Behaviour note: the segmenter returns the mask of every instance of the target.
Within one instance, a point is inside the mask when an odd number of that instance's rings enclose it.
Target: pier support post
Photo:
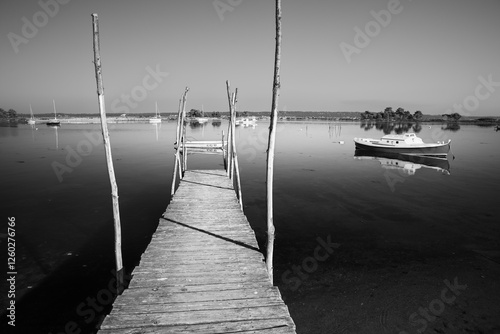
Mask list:
[[[267,189],[266,193],[267,203],[267,218],[268,236],[266,261],[268,273],[272,284],[273,282],[273,255],[274,249],[275,229],[273,219],[273,177],[275,142],[278,111],[277,112],[280,86],[280,73],[281,43],[281,0],[276,0],[276,12],[275,16],[276,24],[276,35],[275,58],[274,70],[273,91],[271,117],[270,121],[268,147],[267,154],[267,164],[266,179]]]
[[[109,177],[111,186],[114,223],[115,241],[115,252],[116,266],[117,292],[119,295],[123,291],[124,283],[124,278],[121,245],[121,227],[119,210],[118,191],[114,170],[109,136],[106,119],[104,92],[103,86],[101,66],[100,53],[99,37],[98,18],[97,14],[92,14],[93,28],[93,38],[94,60],[97,86],[98,104],[100,112],[101,124],[104,146]]]

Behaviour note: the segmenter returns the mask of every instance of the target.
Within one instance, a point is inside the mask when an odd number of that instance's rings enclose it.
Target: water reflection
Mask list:
[[[38,129],[38,127],[36,127],[36,124],[29,124],[30,130],[31,128],[32,141],[35,142],[35,131],[39,130]]]
[[[424,168],[433,169],[442,172],[443,174],[450,175],[450,164],[447,158],[442,158],[423,156],[393,153],[387,153],[371,152],[363,150],[355,150],[355,158],[361,160],[377,160],[383,169],[388,169],[397,170],[407,175],[414,175],[418,169]]]
[[[456,122],[448,122],[441,126],[442,131],[443,130],[446,131],[450,131],[455,132],[459,130],[460,130],[460,125]]]
[[[58,130],[60,127],[60,125],[47,125],[47,127],[52,128],[55,130],[55,135],[56,147],[56,151],[59,147]]]
[[[342,128],[341,123],[336,124],[336,123],[334,124],[329,124],[329,131],[328,129],[329,134],[329,138],[331,139],[342,136],[341,135],[341,132]]]
[[[420,122],[403,122],[385,121],[381,121],[365,120],[360,123],[360,128],[365,129],[363,130],[368,131],[374,128],[383,131],[384,134],[390,134],[393,132],[397,134],[401,134],[406,133],[411,131],[415,133],[421,133],[422,127]]]
[[[152,124],[155,130],[156,140],[157,142],[159,139],[159,128],[161,128],[161,123],[154,123]]]

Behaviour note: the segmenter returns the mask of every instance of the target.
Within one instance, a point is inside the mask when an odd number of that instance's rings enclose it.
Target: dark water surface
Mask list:
[[[312,281],[291,273],[290,268],[312,255],[319,239],[329,240],[337,246],[358,249],[357,257],[369,257],[374,266],[379,265],[378,251],[410,250],[417,253],[434,253],[464,250],[487,254],[495,260],[500,252],[500,208],[498,201],[500,182],[500,134],[489,127],[463,126],[452,131],[443,130],[441,125],[421,126],[418,136],[426,142],[451,139],[451,151],[447,160],[434,163],[426,161],[401,161],[379,157],[355,157],[353,137],[380,137],[385,133],[375,128],[366,128],[354,123],[280,123],[278,129],[275,168],[275,223],[277,231],[275,282],[289,299],[300,286],[329,280],[327,268],[336,262],[310,263]],[[74,326],[89,334],[111,305],[102,293],[112,281],[114,264],[113,225],[111,194],[99,125],[64,124],[59,128],[23,125],[16,128],[0,128],[1,211],[4,222],[0,231],[2,268],[7,268],[7,217],[16,217],[16,328],[18,333],[60,333]],[[113,157],[119,192],[125,267],[130,270],[137,264],[169,200],[173,165],[175,122],[165,122],[160,125],[144,124],[110,124]],[[269,123],[259,122],[257,127],[237,128],[236,138],[242,178],[244,210],[263,248],[265,244],[265,163]],[[228,123],[187,129],[193,139],[219,140]],[[189,168],[222,168],[221,157],[189,156]],[[8,288],[3,278],[0,289],[3,311],[6,306]]]

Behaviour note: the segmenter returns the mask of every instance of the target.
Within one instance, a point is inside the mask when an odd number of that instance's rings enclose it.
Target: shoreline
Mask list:
[[[472,125],[485,126],[500,126],[500,117],[488,117],[470,118],[449,121],[437,118],[426,118],[419,120],[368,120],[357,117],[337,117],[315,116],[280,116],[277,121],[284,122],[349,122],[371,124],[417,124],[421,123],[430,124]],[[58,119],[61,124],[100,124],[100,117],[76,117],[72,118],[62,118]],[[156,124],[149,122],[149,118],[145,117],[107,117],[107,123],[139,123]],[[7,119],[1,122],[4,124],[28,124],[26,118],[21,117],[17,119]],[[161,119],[165,122],[174,121],[178,120],[176,116],[170,115]],[[35,119],[35,124],[46,124],[50,119],[45,117],[40,119]],[[209,118],[209,122],[226,120],[228,118],[223,116],[219,118]],[[269,120],[269,116],[259,116],[257,120]]]

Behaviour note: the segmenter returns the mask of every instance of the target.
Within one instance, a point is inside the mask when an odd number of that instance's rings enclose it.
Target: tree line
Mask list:
[[[420,121],[423,117],[423,113],[419,110],[415,111],[413,114],[409,111],[401,107],[399,107],[394,111],[392,107],[387,107],[383,110],[385,111],[375,112],[366,111],[361,114],[361,120],[369,120],[392,121]],[[458,121],[461,117],[461,115],[457,113],[450,114],[443,114],[442,119],[446,121]]]
[[[188,117],[206,117],[217,118],[221,118],[221,113],[218,111],[214,111],[210,113],[204,113],[204,112],[197,109],[191,109],[187,114]],[[249,112],[245,111],[241,112],[237,111],[236,113],[236,117],[247,117]]]
[[[8,119],[16,119],[17,117],[17,112],[13,109],[5,110],[2,108],[0,108],[0,118],[5,120]]]

